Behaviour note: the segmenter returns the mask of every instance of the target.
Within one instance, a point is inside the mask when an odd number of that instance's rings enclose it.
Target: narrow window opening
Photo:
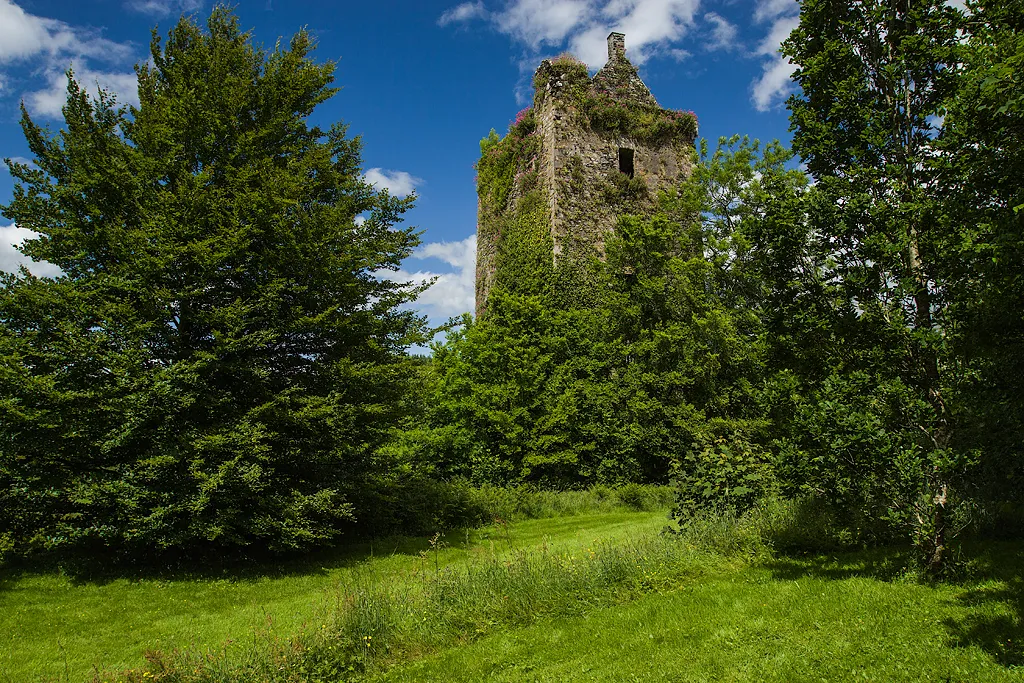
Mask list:
[[[625,174],[630,178],[634,178],[634,150],[627,148],[618,148],[618,165],[619,171]]]

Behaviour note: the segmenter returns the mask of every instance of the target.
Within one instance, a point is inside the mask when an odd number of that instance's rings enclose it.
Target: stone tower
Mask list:
[[[697,127],[693,113],[662,109],[625,55],[625,35],[612,32],[608,37],[608,62],[591,78],[585,65],[569,55],[542,62],[534,75],[534,108],[522,111],[500,142],[494,134],[482,143],[482,157],[477,169],[479,198],[476,297],[477,316],[484,313],[489,292],[497,282],[513,288],[524,282],[523,261],[535,263],[549,258],[549,277],[570,262],[579,263],[604,253],[604,242],[622,214],[649,214],[655,210],[658,192],[676,187],[689,173]],[[519,258],[523,249],[533,252],[532,260]]]

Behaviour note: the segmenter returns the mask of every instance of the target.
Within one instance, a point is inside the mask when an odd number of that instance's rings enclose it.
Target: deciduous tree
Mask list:
[[[945,238],[942,203],[937,200],[928,162],[935,149],[936,119],[953,89],[958,68],[960,14],[941,0],[883,2],[875,0],[807,0],[801,4],[800,23],[782,49],[797,67],[794,78],[801,90],[789,100],[793,146],[817,182],[809,211],[819,253],[826,268],[823,279],[839,296],[835,332],[842,348],[842,362],[834,365],[837,382],[862,371],[875,378],[870,384],[890,387],[875,401],[911,430],[892,447],[878,452],[880,458],[918,462],[918,495],[910,500],[891,500],[912,525],[933,569],[942,568],[946,552],[947,504],[952,500],[951,475],[958,459],[952,451],[957,412],[950,401],[959,379],[947,345],[948,310],[951,294],[936,268],[936,255]],[[912,407],[918,397],[930,408],[924,412]],[[893,412],[892,400],[911,402]]]

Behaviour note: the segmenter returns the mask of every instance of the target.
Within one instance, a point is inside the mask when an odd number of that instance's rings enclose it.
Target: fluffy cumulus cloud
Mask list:
[[[203,7],[203,0],[128,0],[124,5],[129,9],[138,12],[155,16],[167,16],[172,14],[192,12]]]
[[[624,32],[628,37],[628,49],[632,61],[641,64],[655,54],[672,55],[680,49],[676,44],[696,26],[696,14],[700,0],[507,0],[501,8],[489,9],[481,1],[456,5],[440,16],[441,25],[478,20],[484,20],[534,53],[567,47],[591,67],[601,66],[607,58],[606,37],[610,31]],[[711,26],[707,38],[709,44],[716,42],[716,26]]]
[[[23,240],[35,237],[36,233],[13,224],[6,226],[0,226],[0,271],[11,272],[16,272],[21,265],[25,265],[34,275],[41,277],[60,275],[61,271],[57,266],[45,261],[33,261],[20,252],[17,247]]]
[[[486,25],[506,35],[525,49],[519,64],[525,76],[533,70],[539,57],[567,48],[592,68],[600,67],[607,58],[606,37],[612,31],[626,33],[630,60],[639,65],[656,55],[682,62],[690,58],[694,52],[731,51],[743,58],[760,60],[762,72],[750,85],[751,103],[758,111],[766,111],[780,105],[794,88],[791,78],[793,67],[777,50],[798,23],[799,0],[755,0],[743,29],[718,12],[706,10],[700,0],[476,0],[452,6],[439,17],[438,24]],[[516,94],[525,101],[526,86],[520,83]],[[727,7],[735,3],[724,1],[720,5]],[[759,37],[751,40],[750,32]]]
[[[778,52],[781,44],[798,24],[799,4],[794,0],[759,0],[755,10],[755,21],[765,26],[767,30],[756,51],[757,55],[763,60],[761,76],[751,84],[751,100],[755,108],[760,111],[766,111],[782,103],[793,90],[792,76],[794,67],[789,60]]]
[[[137,103],[136,78],[134,72],[123,67],[133,58],[134,46],[115,42],[102,37],[96,30],[73,26],[61,21],[31,14],[11,0],[0,0],[0,82],[5,85],[0,95],[12,94],[14,80],[42,78],[47,87],[23,93],[32,113],[46,117],[59,117],[66,85],[64,73],[73,64],[77,76],[84,87],[95,92],[97,84],[116,93],[120,102]],[[16,78],[12,75],[14,69],[27,66]],[[108,68],[94,68],[93,62],[104,63]]]
[[[504,11],[495,15],[495,20],[501,31],[534,48],[539,48],[542,44],[559,45],[586,20],[591,9],[587,0],[518,0],[508,5]]]
[[[442,273],[440,268],[425,268],[418,270],[403,270],[387,274],[387,278],[401,282],[425,283],[434,280],[434,284],[422,294],[413,306],[427,315],[433,324],[440,324],[452,317],[474,311],[475,301],[476,234],[459,241],[426,243],[415,252],[409,261],[439,260],[449,267]]]
[[[88,68],[79,68],[72,63],[75,79],[83,88],[96,97],[100,88],[115,94],[119,103],[139,105],[136,73],[125,73],[94,71]],[[67,97],[67,78],[64,72],[55,71],[49,74],[49,86],[45,88],[25,94],[25,101],[30,111],[37,115],[52,118],[59,118]]]
[[[399,197],[404,197],[414,192],[417,186],[423,183],[423,180],[403,171],[388,170],[380,168],[372,168],[366,171],[364,181],[380,190],[388,190],[390,194]]]

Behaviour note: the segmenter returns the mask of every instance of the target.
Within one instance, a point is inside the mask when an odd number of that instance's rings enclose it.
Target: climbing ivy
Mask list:
[[[584,309],[595,305],[602,295],[592,273],[604,249],[586,229],[558,236],[561,252],[555,254],[548,191],[557,190],[563,198],[583,195],[583,168],[575,157],[556,174],[557,189],[545,187],[540,175],[541,139],[535,107],[521,110],[503,137],[493,130],[481,142],[481,156],[477,166],[479,207],[478,258],[483,267],[477,282],[479,301],[488,300],[496,289],[530,296],[544,295],[548,304],[562,310]],[[692,113],[660,109],[641,83],[633,66],[627,61],[616,61],[591,80],[586,65],[567,53],[542,65],[535,78],[536,100],[552,95],[568,106],[564,108],[580,117],[578,125],[603,133],[626,136],[655,145],[692,140],[696,134],[696,118]],[[601,200],[617,215],[647,212],[652,198],[643,178],[613,172],[601,185]],[[588,214],[573,216],[571,202],[562,206],[567,223],[583,225],[594,218]]]
[[[539,177],[538,159],[541,147],[534,110],[527,108],[520,112],[504,137],[500,138],[494,130],[481,141],[481,157],[477,165],[477,177],[479,204],[478,240],[496,266],[491,286],[510,292],[532,295],[545,293],[550,288],[553,265],[553,248],[547,209],[547,195]]]

